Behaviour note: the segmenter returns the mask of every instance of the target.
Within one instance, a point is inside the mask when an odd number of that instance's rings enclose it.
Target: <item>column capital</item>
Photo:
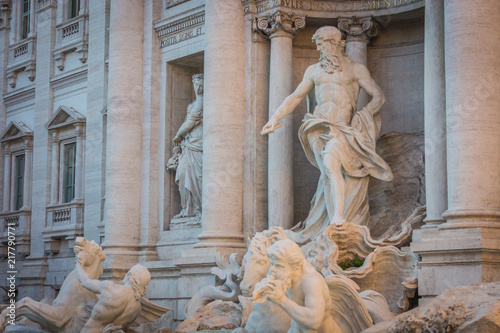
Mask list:
[[[338,17],[338,27],[341,32],[346,36],[347,41],[352,40],[362,40],[368,42],[372,38],[376,37],[380,33],[380,28],[379,24],[375,21],[373,17],[364,17],[360,18],[354,16],[350,18],[346,18]]]
[[[274,34],[280,31],[285,32],[291,35],[295,35],[298,30],[305,27],[305,16],[294,15],[293,13],[286,13],[280,10],[275,11],[277,12],[271,14],[267,14],[261,17],[255,17],[254,19],[253,30],[257,32],[262,36],[266,38],[270,38]]]
[[[51,136],[51,140],[52,144],[57,144],[59,141],[59,133],[56,131],[52,131]]]

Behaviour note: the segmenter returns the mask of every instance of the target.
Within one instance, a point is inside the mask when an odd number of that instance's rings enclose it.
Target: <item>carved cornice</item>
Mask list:
[[[11,27],[10,26],[10,22],[11,16],[10,17],[11,9],[11,1],[9,0],[0,0],[0,30]]]
[[[57,6],[57,0],[36,0],[36,7],[37,13],[38,13],[46,9],[51,8],[49,7],[56,8]]]
[[[166,0],[166,3],[165,8],[167,9],[175,6],[188,1],[190,0]]]
[[[163,48],[194,37],[204,34],[205,11],[200,12],[166,24],[162,22],[156,25],[155,30],[159,39],[161,40],[161,48]]]
[[[28,86],[30,87],[23,88],[20,90],[16,90],[11,92],[4,95],[4,100],[7,107],[8,108],[9,108],[17,104],[20,104],[28,101],[32,101],[34,104],[35,96],[35,87],[33,86]]]
[[[294,15],[292,12],[288,14],[280,10],[279,10],[272,14],[267,14],[261,17],[255,17],[253,24],[253,29],[264,37],[269,38],[271,35],[280,30],[288,33],[294,36],[298,30],[305,27],[305,17],[303,16]]]
[[[338,27],[341,32],[347,37],[347,42],[351,38],[360,39],[358,38],[364,39],[367,41],[372,38],[376,37],[380,31],[380,27],[378,23],[371,17],[364,17],[360,18],[356,17],[349,18],[338,18]]]
[[[87,76],[88,72],[86,68],[85,70],[76,72],[69,74],[65,73],[64,76],[58,76],[51,78],[52,88],[55,90],[66,88],[66,87],[86,82],[87,80]]]

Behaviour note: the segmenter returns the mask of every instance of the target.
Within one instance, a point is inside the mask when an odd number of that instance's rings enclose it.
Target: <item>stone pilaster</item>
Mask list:
[[[244,23],[241,15],[243,6],[240,1],[223,0],[219,1],[206,1],[205,18],[204,91],[203,131],[204,135],[202,221],[202,233],[197,237],[201,240],[195,247],[238,248],[245,248],[242,231],[243,211],[243,187],[245,99],[245,64],[244,59],[245,47],[243,38],[244,32]]]
[[[245,235],[252,236],[257,232],[267,229],[268,217],[268,135],[263,136],[259,133],[262,127],[267,123],[269,116],[269,82],[270,60],[270,42],[268,38],[263,37],[252,29],[253,21],[248,18],[245,22],[245,35],[247,64],[251,64],[252,70],[247,72],[246,83],[250,88],[246,90],[247,108],[246,122],[247,126],[245,135],[246,139],[245,158],[250,163],[245,163],[245,183],[244,200],[245,204],[244,231]]]
[[[54,131],[51,135],[51,143],[52,147],[51,152],[51,171],[50,204],[55,206],[59,201],[59,171],[60,165],[59,161],[60,151],[60,142],[58,138],[58,133]]]
[[[75,125],[76,129],[76,152],[75,161],[76,167],[75,172],[76,170],[75,179],[75,193],[74,202],[83,202],[84,185],[83,180],[84,171],[85,149],[85,133],[84,135],[85,127],[81,124]]]
[[[368,45],[371,39],[376,37],[380,33],[380,28],[377,22],[371,17],[365,17],[361,18],[355,17],[350,18],[338,18],[338,28],[346,37],[346,54],[350,56],[352,60],[367,67],[368,65]],[[369,102],[370,98],[364,90],[361,90],[358,98],[357,105],[358,110],[362,109]]]
[[[50,140],[45,126],[53,114],[54,99],[50,79],[54,72],[54,63],[52,53],[55,43],[56,10],[57,4],[54,2],[37,0],[32,2],[32,8],[36,4],[36,14],[31,17],[36,27],[36,68],[32,68],[33,72],[31,75],[35,85],[34,121],[33,138],[33,150],[32,157],[34,162],[32,166],[31,219],[31,234],[29,255],[18,270],[20,283],[19,295],[25,296],[30,295],[35,298],[44,297],[43,284],[46,277],[47,265],[44,249],[44,240],[42,235],[46,225],[46,211],[50,198],[48,185],[50,170],[48,169],[50,156]]]
[[[305,26],[305,17],[285,13],[279,10],[272,14],[255,18],[254,30],[271,39],[269,98],[269,118],[273,114],[286,97],[294,91],[293,77],[293,49],[292,40],[297,31]],[[293,130],[293,116],[288,116],[281,120],[282,128],[269,135],[268,156],[268,209],[269,227],[278,226],[288,229],[294,225],[293,214],[294,187],[293,182],[293,141],[295,137]]]
[[[23,194],[23,204],[22,208],[25,210],[29,210],[31,207],[31,188],[32,178],[31,180],[32,163],[33,147],[31,139],[26,139],[25,147],[25,158],[24,175]]]
[[[130,0],[112,0],[110,6],[109,74],[108,91],[106,167],[105,241],[102,246],[108,258],[106,262],[114,268],[128,269],[130,265],[136,262],[140,238],[139,226],[140,216],[141,157],[142,153],[141,144],[142,140],[143,54],[143,31],[144,5],[142,1]],[[119,267],[118,262],[124,263]]]
[[[10,1],[2,1],[0,4],[0,67],[4,69],[7,67],[8,57],[8,51],[10,27],[11,5]],[[5,132],[6,122],[6,108],[3,96],[7,91],[7,80],[6,75],[2,75],[0,82],[0,91],[1,95],[0,102],[0,133]],[[4,153],[0,153],[0,175],[5,175],[4,168],[5,160],[4,162],[5,150]],[[5,189],[6,185],[3,177],[0,177],[0,186]],[[2,190],[0,193],[2,202],[7,200]]]
[[[446,95],[442,92],[446,91],[445,76],[445,55],[444,18],[444,4],[442,0],[427,0],[425,8],[425,62],[424,83],[425,143],[425,163],[426,197],[427,215],[424,228],[432,228],[444,222],[442,215],[448,207],[447,188],[446,157]]]
[[[100,238],[100,223],[103,218],[104,174],[104,160],[103,155],[104,147],[103,143],[104,123],[102,111],[106,104],[108,83],[106,65],[103,60],[106,56],[107,43],[106,30],[106,13],[109,9],[106,5],[107,1],[95,0],[88,0],[89,22],[89,27],[88,45],[89,49],[87,62],[88,66],[86,129],[85,152],[85,186],[84,191],[85,195],[84,210],[84,236],[88,239],[98,242]],[[80,10],[84,10],[83,3]]]
[[[49,170],[48,171],[49,147],[50,142],[45,125],[53,113],[53,91],[50,82],[50,78],[54,73],[54,64],[52,53],[55,42],[56,8],[56,4],[49,2],[43,2],[36,0],[37,6],[36,17],[31,17],[32,21],[36,22],[36,29],[37,34],[36,45],[36,65],[35,96],[33,152],[33,160],[37,162],[33,164],[33,180],[31,234],[31,245],[30,258],[38,259],[44,256],[44,243],[41,235],[45,228],[46,222],[46,208],[50,198],[47,185]],[[30,267],[36,267],[36,263]]]
[[[500,42],[486,33],[500,30],[500,11],[490,9],[497,5],[497,1],[487,0],[478,5],[466,0],[444,0],[446,98],[448,209],[442,216],[447,222],[439,225],[438,229],[422,230],[421,241],[412,243],[411,248],[422,257],[419,275],[419,293],[425,297],[431,297],[439,294],[446,289],[473,283],[497,281],[500,274],[500,184],[500,156],[498,149],[500,142],[500,116],[498,112],[500,83],[497,79],[500,66]]]
[[[4,147],[4,166],[3,189],[3,205],[2,209],[5,213],[6,212],[10,211],[10,201],[11,197],[10,192],[11,174],[12,156],[10,151],[8,147]]]
[[[160,120],[159,110],[160,98],[160,65],[160,41],[152,27],[156,21],[161,18],[161,1],[147,0],[144,3],[144,77],[143,118],[142,161],[141,215],[140,226],[141,237],[140,244],[140,252],[141,260],[155,260],[158,256],[155,246],[158,240],[159,224],[159,193],[164,184],[159,182],[159,174],[164,171],[159,165],[159,155],[160,145],[158,124]]]

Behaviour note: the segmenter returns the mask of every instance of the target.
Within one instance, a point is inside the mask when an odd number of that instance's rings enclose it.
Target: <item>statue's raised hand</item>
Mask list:
[[[275,121],[271,119],[263,128],[260,134],[263,135],[274,133],[275,130],[283,126],[282,125],[282,124]]]

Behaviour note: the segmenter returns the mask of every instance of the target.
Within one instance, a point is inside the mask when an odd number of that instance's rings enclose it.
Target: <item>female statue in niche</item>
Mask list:
[[[192,217],[197,217],[201,216],[202,206],[202,187],[203,143],[203,74],[195,74],[192,79],[196,98],[187,108],[187,115],[184,122],[173,139],[174,145],[174,155],[169,161],[166,168],[176,170],[176,175],[175,180],[179,187],[181,198],[181,203],[182,211],[173,218]]]

